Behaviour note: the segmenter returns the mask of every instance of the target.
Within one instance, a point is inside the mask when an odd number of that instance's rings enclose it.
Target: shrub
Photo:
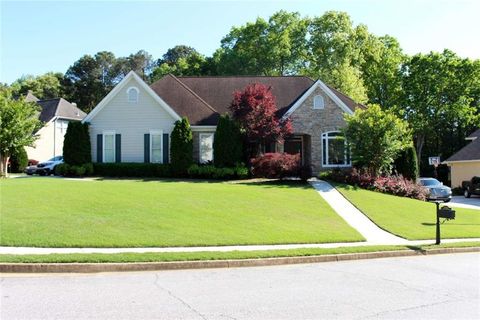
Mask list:
[[[286,177],[295,176],[299,176],[300,164],[300,154],[292,155],[285,153],[266,153],[251,160],[252,166],[252,174],[257,177],[273,178],[277,178],[281,179]]]
[[[187,174],[188,168],[192,165],[193,161],[193,138],[191,129],[188,121],[186,118],[182,118],[182,120],[175,121],[175,126],[172,132],[171,137],[171,168],[173,173],[177,176],[183,176]]]
[[[394,165],[397,173],[408,179],[416,181],[418,177],[419,171],[416,152],[415,147],[412,145],[400,153],[399,157],[395,160]]]
[[[71,165],[66,163],[62,163],[62,164],[57,165],[55,169],[55,174],[58,175],[66,176],[71,177],[79,177],[88,176],[92,175],[94,171],[93,169],[93,165],[92,163],[88,163],[80,165]]]
[[[81,165],[91,162],[91,144],[90,140],[88,124],[75,121],[71,121],[68,125],[64,140],[63,151],[64,162],[71,165]]]
[[[93,163],[93,170],[95,175],[109,177],[154,177],[165,178],[172,177],[172,172],[170,164],[142,163]]]
[[[17,150],[11,155],[10,160],[10,172],[13,173],[22,173],[28,164],[28,157],[26,152],[24,148],[22,147]]]
[[[349,184],[350,185],[354,185],[362,188],[389,194],[417,199],[420,200],[425,200],[428,194],[428,190],[427,189],[411,180],[399,175],[374,176],[367,172],[361,172],[354,168],[348,171],[333,170],[325,178],[336,182]]]
[[[214,179],[226,180],[231,179],[244,179],[248,177],[248,168],[242,165],[240,165],[233,167],[228,167],[218,168],[212,165],[201,165],[193,164],[188,170],[188,174],[191,178]]]
[[[238,163],[242,162],[243,152],[243,141],[240,129],[236,122],[227,114],[220,117],[214,137],[213,148],[215,166],[220,167],[230,167],[234,166]]]

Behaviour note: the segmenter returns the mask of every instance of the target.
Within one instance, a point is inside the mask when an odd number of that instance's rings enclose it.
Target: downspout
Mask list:
[[[56,123],[57,119],[55,119],[53,123],[54,124],[53,128],[54,126],[54,135],[53,150],[53,157],[57,156],[56,155]]]

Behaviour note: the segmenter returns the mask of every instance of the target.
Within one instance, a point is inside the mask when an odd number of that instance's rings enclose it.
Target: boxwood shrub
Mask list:
[[[212,165],[201,165],[195,164],[189,167],[188,172],[189,177],[193,178],[212,179],[226,180],[233,179],[243,179],[248,178],[249,174],[249,169],[242,165],[238,165],[234,167],[221,167],[219,168]]]
[[[71,165],[66,163],[62,163],[62,164],[57,165],[55,169],[55,174],[70,177],[78,177],[89,176],[93,174],[93,164],[91,163],[87,163],[80,165]]]
[[[93,166],[95,175],[99,176],[112,177],[172,177],[172,172],[170,164],[142,163],[94,163]]]

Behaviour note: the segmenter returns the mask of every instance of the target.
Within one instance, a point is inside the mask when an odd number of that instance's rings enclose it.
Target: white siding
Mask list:
[[[26,147],[25,149],[27,153],[29,159],[33,159],[39,161],[44,161],[63,154],[63,146],[65,130],[64,129],[63,133],[60,127],[60,122],[67,122],[69,121],[60,119],[55,121],[49,122],[37,132],[38,138],[34,143],[34,147]]]
[[[148,133],[152,130],[161,130],[165,133],[170,134],[173,129],[175,120],[149,93],[144,90],[136,80],[133,78],[123,84],[121,89],[99,112],[90,122],[90,132],[92,148],[92,159],[95,163],[97,159],[97,134],[102,134],[103,131],[115,131],[116,134],[121,134],[121,162],[144,162],[144,134]],[[133,103],[128,102],[127,88],[134,87],[139,88],[138,103]]]

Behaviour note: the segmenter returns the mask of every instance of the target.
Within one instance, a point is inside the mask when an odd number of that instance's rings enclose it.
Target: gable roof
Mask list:
[[[41,111],[39,117],[42,122],[47,122],[56,117],[61,118],[81,121],[87,114],[66,100],[62,98],[55,98],[53,99],[39,100],[35,102],[41,107]]]
[[[98,104],[83,120],[83,122],[87,122],[94,118],[108,103],[112,99],[116,96],[119,91],[127,84],[130,79],[135,79],[142,89],[143,89],[168,113],[176,120],[180,120],[181,118],[176,111],[171,108],[169,104],[168,104],[154,91],[133,71],[130,71]]]
[[[229,107],[233,99],[234,92],[243,90],[248,85],[254,83],[260,83],[271,87],[272,93],[275,97],[278,110],[277,115],[282,118],[302,96],[317,83],[308,77],[302,76],[199,76],[176,77],[172,75],[168,75],[152,84],[151,88],[169,104],[179,115],[187,117],[192,125],[216,125],[220,114],[229,113]],[[333,88],[328,88],[334,100],[345,107],[346,113],[362,106]]]
[[[480,139],[475,139],[446,160],[443,162],[447,163],[452,162],[475,161],[480,161]]]

